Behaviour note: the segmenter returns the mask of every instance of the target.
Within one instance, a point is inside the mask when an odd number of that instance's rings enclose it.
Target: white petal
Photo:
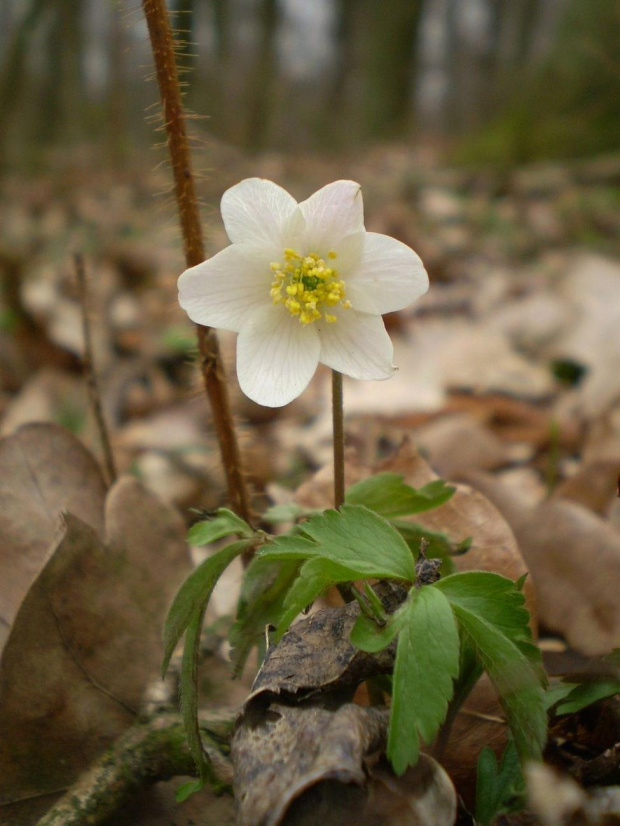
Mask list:
[[[321,341],[320,361],[329,367],[355,379],[385,379],[393,375],[396,369],[392,364],[393,346],[381,317],[357,312],[353,309],[341,309],[335,313],[338,317],[337,321],[330,324],[322,320],[315,323],[318,328]]]
[[[407,245],[389,236],[368,232],[361,236],[361,256],[359,235],[343,239],[338,249],[340,272],[346,284],[346,294],[355,309],[364,312],[383,314],[405,308],[428,290],[429,279],[419,256]]]
[[[303,392],[317,368],[321,344],[314,324],[303,325],[281,305],[271,304],[256,311],[250,318],[239,334],[237,345],[237,373],[242,392],[256,402],[267,407],[278,407],[287,404]]]
[[[343,236],[364,231],[363,214],[363,203],[360,185],[352,181],[336,181],[320,189],[305,201],[298,204],[306,221],[306,253],[316,252],[324,256],[329,250],[334,249]]]
[[[258,178],[250,178],[242,181],[225,192],[221,202],[221,211],[227,234],[233,243],[245,243],[257,245],[271,245],[280,256],[285,245],[284,232],[285,225],[297,208],[297,202],[287,191],[271,181]]]
[[[270,289],[272,274],[269,265],[269,251],[250,248],[240,245],[231,245],[204,262],[185,271],[178,279],[179,303],[193,321],[197,323],[238,332],[248,316],[260,306],[271,302]]]

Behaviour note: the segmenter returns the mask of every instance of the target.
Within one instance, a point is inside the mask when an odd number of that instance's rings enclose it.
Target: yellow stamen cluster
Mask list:
[[[301,324],[309,324],[323,317],[329,323],[335,322],[338,317],[325,311],[325,308],[334,307],[339,304],[346,309],[351,307],[351,303],[345,297],[345,283],[338,278],[337,270],[329,266],[315,252],[305,256],[290,248],[284,250],[284,266],[277,262],[271,264],[274,278],[271,284],[270,294],[274,304],[283,304],[292,316],[297,316]],[[328,258],[333,260],[337,257],[335,252],[329,251]]]

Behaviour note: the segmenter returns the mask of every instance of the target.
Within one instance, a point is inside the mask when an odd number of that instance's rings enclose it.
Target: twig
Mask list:
[[[175,193],[182,233],[186,263],[189,268],[205,260],[203,239],[187,137],[186,118],[183,108],[174,49],[174,42],[164,0],[142,0],[142,6],[146,18],[163,109],[164,122],[168,138],[168,146],[174,177]],[[224,367],[216,333],[210,328],[197,325],[198,344],[202,362],[202,373],[205,387],[211,406],[223,464],[231,507],[239,516],[249,522],[251,518],[248,493],[241,466],[240,452],[233,422]]]
[[[332,369],[332,409],[333,431],[334,477],[334,502],[337,509],[344,503],[345,491],[344,452],[344,423],[342,374]]]
[[[79,253],[75,253],[74,258],[75,269],[81,308],[84,345],[83,366],[91,408],[99,434],[104,460],[104,467],[107,484],[111,485],[116,481],[117,473],[113,453],[102,407],[100,391],[95,370],[89,312],[87,281],[83,256]]]
[[[37,826],[97,826],[105,822],[140,789],[159,781],[185,775],[196,776],[196,765],[187,745],[183,723],[179,714],[158,715],[149,722],[131,727],[102,758],[88,771],[77,782],[39,822]],[[214,771],[223,785],[232,784],[232,769],[228,760],[213,746],[205,744]],[[223,734],[231,726],[232,718],[224,723],[212,721],[207,716],[203,721],[203,725]]]

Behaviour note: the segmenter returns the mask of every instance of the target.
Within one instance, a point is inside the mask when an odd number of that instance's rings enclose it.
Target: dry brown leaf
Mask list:
[[[276,826],[280,824],[323,823],[341,824],[355,822],[365,802],[365,780],[364,757],[382,748],[385,742],[389,712],[385,709],[367,709],[348,703],[334,710],[317,706],[295,706],[272,703],[268,709],[253,708],[233,737],[232,756],[235,767],[234,789],[238,807],[238,826]],[[354,792],[352,796],[347,795],[347,789]],[[287,813],[294,800],[293,811]],[[310,790],[309,798],[303,793]]]
[[[618,479],[620,471],[620,464],[616,461],[608,461],[600,459],[585,463],[575,474],[559,484],[553,492],[553,499],[571,500],[584,506],[595,513],[602,515],[606,514],[617,495]]]
[[[370,654],[354,647],[349,640],[349,634],[359,614],[359,605],[354,602],[335,608],[323,609],[298,622],[289,629],[278,644],[269,649],[246,703],[246,709],[257,702],[264,705],[268,700],[286,697],[299,701],[322,691],[339,691],[352,692],[359,683],[371,676],[382,673],[390,673],[393,667],[395,643],[375,654]],[[387,609],[392,610],[404,599],[405,591],[401,587],[384,584],[376,588]]]
[[[0,441],[0,621],[0,650],[23,598],[45,561],[58,528],[58,514],[65,509],[88,524],[98,533],[102,533],[105,485],[100,471],[94,459],[75,437],[55,424],[30,424],[21,428],[13,435]]]
[[[533,508],[519,501],[514,490],[506,491],[498,480],[477,473],[473,479],[477,487],[496,504],[515,532],[532,577],[536,591],[539,620],[548,629],[562,634],[573,648],[587,655],[603,654],[620,644],[620,534],[598,516],[575,502],[558,500],[548,501]]]
[[[10,803],[63,789],[134,720],[147,682],[157,674],[161,658],[160,630],[170,597],[189,567],[183,522],[177,512],[160,502],[133,478],[125,477],[112,488],[106,502],[106,545],[91,527],[71,514],[65,514],[63,529],[43,570],[28,592],[18,612],[0,663],[0,725],[3,735],[0,745],[0,803],[14,814],[18,808]]]
[[[444,768],[429,755],[422,754],[417,764],[409,769],[400,777],[395,776],[387,761],[382,760],[370,770],[370,778],[369,801],[359,826],[426,826],[431,823],[435,826],[454,826],[457,809],[457,793],[451,780]]]
[[[477,763],[480,752],[485,746],[490,746],[500,758],[506,745],[508,729],[503,710],[498,700],[496,691],[485,673],[476,684],[455,717],[446,746],[438,757],[454,783],[455,787],[469,809],[473,810],[475,806]]]
[[[509,463],[511,459],[511,448],[503,442],[488,428],[464,414],[454,414],[439,418],[416,430],[414,436],[416,445],[425,453],[429,461],[439,474],[445,478],[457,478],[461,473],[472,469],[493,470]]]

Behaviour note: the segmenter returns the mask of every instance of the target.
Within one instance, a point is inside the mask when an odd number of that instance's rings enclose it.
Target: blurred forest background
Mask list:
[[[208,116],[203,128],[215,137],[247,150],[343,150],[381,140],[424,139],[449,150],[456,161],[509,164],[553,157],[577,157],[617,148],[620,137],[620,61],[617,48],[620,25],[620,3],[616,0],[288,0],[171,0],[169,6],[184,44],[179,47],[181,65],[186,68],[187,104],[196,114]],[[91,144],[116,164],[126,162],[131,150],[152,144],[152,133],[143,117],[155,98],[153,84],[144,83],[150,64],[148,37],[139,5],[110,0],[1,0],[0,11],[0,160],[3,166],[43,164],[52,148]]]

